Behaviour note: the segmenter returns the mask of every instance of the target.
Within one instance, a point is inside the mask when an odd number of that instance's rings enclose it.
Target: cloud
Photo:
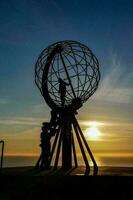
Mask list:
[[[0,119],[0,124],[5,125],[32,125],[36,126],[40,124],[42,124],[40,123],[46,119],[42,118],[38,118],[24,117],[17,117],[19,118],[14,118],[4,119]]]
[[[100,86],[94,97],[96,100],[100,100],[105,101],[117,103],[133,103],[133,88],[130,86],[133,78],[133,72],[130,72],[130,69],[128,73],[127,72],[127,68],[125,67],[117,56],[117,55],[114,54],[112,55],[110,71],[108,71],[108,75],[107,73],[101,82],[100,85]]]
[[[0,98],[0,105],[5,105],[9,103],[9,100],[5,98]]]
[[[97,127],[106,126],[107,124],[107,123],[99,121],[94,121],[82,120],[78,120],[80,125],[84,127],[97,126]]]
[[[35,113],[39,113],[44,112],[45,108],[45,105],[43,104],[40,104],[32,106],[32,112]]]

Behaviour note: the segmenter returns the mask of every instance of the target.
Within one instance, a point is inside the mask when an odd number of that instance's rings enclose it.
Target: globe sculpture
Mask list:
[[[44,159],[42,153],[38,161],[36,166],[39,166],[39,162],[46,167],[50,166],[54,155],[55,149],[57,149],[55,159],[54,169],[58,168],[57,167],[61,148],[62,148],[62,167],[65,169],[70,169],[72,166],[72,152],[74,158],[75,166],[78,166],[77,158],[74,140],[76,136],[87,170],[90,170],[90,166],[88,160],[85,149],[86,148],[89,155],[94,165],[94,170],[98,169],[96,162],[84,136],[76,118],[77,110],[82,107],[85,102],[92,96],[98,87],[100,79],[99,63],[96,57],[88,47],[84,45],[79,42],[75,41],[66,40],[55,43],[49,46],[41,52],[35,65],[35,82],[48,106],[51,108],[51,119],[49,123],[48,122],[43,124],[45,127],[45,135],[49,135],[49,139],[44,138],[49,141],[53,136],[55,139],[53,143],[52,149],[49,149],[49,154],[47,157],[47,163],[43,162]],[[46,154],[45,149],[43,154]]]

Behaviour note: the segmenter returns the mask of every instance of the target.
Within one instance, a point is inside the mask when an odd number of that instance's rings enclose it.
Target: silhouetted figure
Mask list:
[[[61,100],[61,104],[63,108],[65,104],[66,87],[67,86],[69,86],[69,84],[64,81],[60,78],[59,78],[58,82],[59,80],[59,92]]]
[[[59,118],[59,114],[56,110],[52,109],[54,110],[51,110],[51,114],[50,125],[50,132],[51,136],[54,136],[56,131],[56,128],[58,124]]]
[[[55,126],[56,122],[57,124],[58,118],[58,114],[56,110],[55,112],[54,108],[52,111],[51,109],[51,117],[50,122],[50,126]]]
[[[42,168],[49,169],[50,167],[49,158],[50,160],[50,152],[51,146],[50,141],[51,137],[49,129],[49,126],[47,122],[47,124],[43,123],[43,125],[41,135],[41,143],[40,145],[42,150],[41,161],[40,167]]]

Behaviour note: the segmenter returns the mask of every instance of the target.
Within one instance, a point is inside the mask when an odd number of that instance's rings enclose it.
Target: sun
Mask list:
[[[101,134],[101,133],[96,124],[92,124],[89,128],[87,128],[85,132],[85,137],[86,135],[87,139],[94,140],[98,140],[100,138]]]

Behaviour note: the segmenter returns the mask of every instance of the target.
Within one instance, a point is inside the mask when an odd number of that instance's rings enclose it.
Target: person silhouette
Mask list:
[[[55,126],[55,125],[57,122],[58,118],[58,114],[56,110],[52,109],[51,111],[51,115],[50,124],[51,126]]]
[[[49,159],[50,159],[51,146],[50,142],[51,136],[49,130],[49,124],[47,123],[48,124],[43,123],[42,130],[40,137],[41,137],[41,142],[40,146],[42,150],[42,154],[40,167],[42,168],[49,169],[50,167]]]
[[[62,107],[64,107],[65,103],[66,87],[67,86],[69,86],[69,84],[64,81],[63,81],[60,77],[58,81],[59,83],[59,91],[61,102]]]
[[[56,131],[56,127],[58,126],[59,116],[59,114],[56,110],[52,109],[51,112],[50,126],[50,132],[51,136],[54,136]]]

